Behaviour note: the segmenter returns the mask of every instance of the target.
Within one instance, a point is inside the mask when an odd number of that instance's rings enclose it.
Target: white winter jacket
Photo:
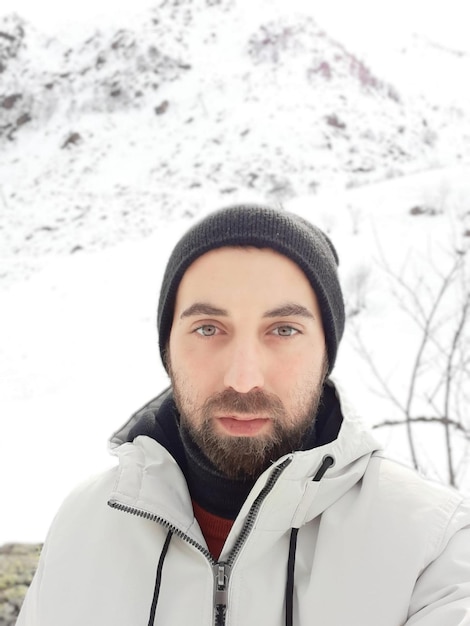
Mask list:
[[[272,626],[470,626],[470,507],[458,493],[420,478],[416,473],[384,457],[372,436],[353,418],[348,417],[343,409],[344,420],[337,439],[330,444],[281,458],[258,479],[235,522],[217,563],[211,557],[194,515],[184,476],[172,456],[156,441],[145,435],[117,446],[118,466],[81,486],[69,496],[54,519],[37,570],[16,626]]]

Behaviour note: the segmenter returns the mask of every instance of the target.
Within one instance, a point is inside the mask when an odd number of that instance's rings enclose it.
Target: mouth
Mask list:
[[[216,417],[216,421],[224,432],[234,436],[255,436],[267,429],[271,421],[269,418],[249,415],[242,415],[238,416],[231,415],[227,416]]]

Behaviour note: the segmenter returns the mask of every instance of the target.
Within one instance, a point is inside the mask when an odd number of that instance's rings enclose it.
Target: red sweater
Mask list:
[[[193,501],[193,510],[209,549],[214,559],[218,560],[223,546],[234,522],[234,521],[216,516],[208,512]]]

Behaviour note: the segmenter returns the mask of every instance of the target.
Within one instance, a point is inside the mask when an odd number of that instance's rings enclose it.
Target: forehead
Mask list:
[[[300,267],[289,258],[269,248],[237,247],[226,247],[212,250],[198,258],[186,271],[178,288],[176,305],[186,306],[190,300],[205,300],[216,303],[232,303],[235,307],[238,301],[246,305],[247,300],[252,303],[259,302],[269,306],[273,300],[277,302],[281,299],[292,301],[301,300],[303,304],[316,304],[316,298],[310,283]]]

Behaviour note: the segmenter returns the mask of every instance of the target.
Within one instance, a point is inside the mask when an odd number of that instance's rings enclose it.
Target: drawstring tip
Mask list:
[[[327,470],[335,464],[335,460],[333,456],[327,455],[322,459],[322,463],[316,473],[312,479],[315,482],[319,482],[323,477]]]

